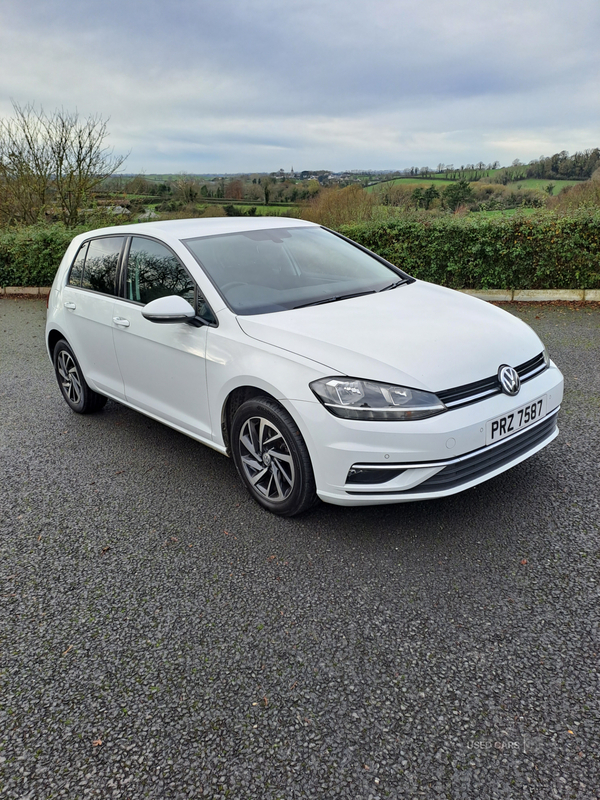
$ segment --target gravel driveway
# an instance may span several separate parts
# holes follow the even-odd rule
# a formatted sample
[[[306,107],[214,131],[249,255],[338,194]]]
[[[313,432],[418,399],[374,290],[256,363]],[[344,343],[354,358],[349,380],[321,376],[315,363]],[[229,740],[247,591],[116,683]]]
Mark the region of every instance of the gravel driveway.
[[[77,416],[63,403],[43,345],[45,302],[0,299],[0,797],[37,800],[49,798],[230,798],[248,800],[307,798],[541,798],[600,798],[599,640],[600,478],[600,311],[599,307],[510,306],[538,331],[567,378],[559,438],[544,451],[506,474],[459,496],[437,501],[368,509],[322,506],[293,521],[274,517],[249,500],[228,459],[153,421],[111,401],[97,416]]]

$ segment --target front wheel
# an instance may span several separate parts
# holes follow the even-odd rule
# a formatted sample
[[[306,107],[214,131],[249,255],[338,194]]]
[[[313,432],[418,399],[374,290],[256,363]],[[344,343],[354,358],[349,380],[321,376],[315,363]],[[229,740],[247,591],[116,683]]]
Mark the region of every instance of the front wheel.
[[[53,359],[56,376],[63,397],[72,410],[78,413],[89,413],[100,410],[106,403],[107,398],[95,392],[87,385],[78,362],[73,351],[64,338],[56,344],[53,355]]]
[[[310,508],[317,500],[314,476],[308,452],[301,434],[290,415],[275,401],[265,397],[259,397],[245,402],[236,410],[231,431],[231,451],[239,475],[254,499],[266,509],[281,516],[293,516]]]

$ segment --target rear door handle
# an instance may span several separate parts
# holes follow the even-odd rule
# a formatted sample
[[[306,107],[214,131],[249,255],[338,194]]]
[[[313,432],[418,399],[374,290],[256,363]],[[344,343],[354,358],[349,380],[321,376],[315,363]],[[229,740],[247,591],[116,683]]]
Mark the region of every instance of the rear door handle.
[[[76,309],[76,304],[72,302],[65,302],[64,305],[64,307],[70,310],[72,310]]]
[[[130,326],[130,322],[126,319],[121,317],[113,317],[113,322],[117,325],[121,327],[128,327]]]

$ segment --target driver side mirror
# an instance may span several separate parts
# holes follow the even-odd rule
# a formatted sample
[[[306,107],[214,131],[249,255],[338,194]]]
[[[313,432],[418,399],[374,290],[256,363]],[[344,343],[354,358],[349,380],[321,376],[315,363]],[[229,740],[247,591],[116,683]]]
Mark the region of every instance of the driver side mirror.
[[[146,304],[142,310],[142,316],[152,322],[159,323],[180,323],[189,321],[195,317],[195,312],[190,303],[180,296],[172,295],[158,298]]]

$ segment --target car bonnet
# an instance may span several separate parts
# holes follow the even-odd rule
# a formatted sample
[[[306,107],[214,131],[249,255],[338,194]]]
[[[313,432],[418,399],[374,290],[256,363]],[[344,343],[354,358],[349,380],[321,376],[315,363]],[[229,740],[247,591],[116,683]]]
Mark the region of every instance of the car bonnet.
[[[510,314],[481,300],[433,284],[417,281],[389,291],[310,307],[253,316],[238,316],[238,324],[248,336],[327,366],[333,373],[438,391],[479,380],[494,375],[501,364],[518,365],[537,355],[544,347],[531,328]]]

